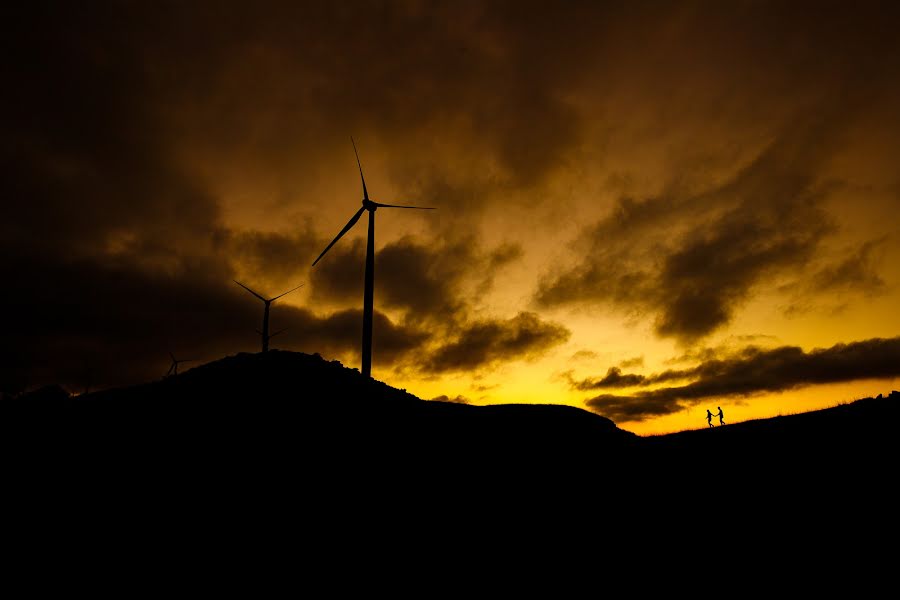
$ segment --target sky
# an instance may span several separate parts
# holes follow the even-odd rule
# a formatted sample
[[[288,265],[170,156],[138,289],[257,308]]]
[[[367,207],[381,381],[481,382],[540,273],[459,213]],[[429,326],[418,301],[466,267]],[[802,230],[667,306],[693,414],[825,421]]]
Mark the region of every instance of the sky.
[[[312,262],[361,206],[362,192],[352,136],[373,201],[436,207],[433,211],[381,209],[376,213],[373,377],[421,397],[474,404],[563,403],[595,412],[642,436],[707,426],[706,411],[722,409],[728,423],[822,408],[898,389],[900,374],[900,13],[894,2],[541,2],[451,1],[346,2],[114,1],[36,2],[4,9],[0,225],[0,390],[10,393],[58,382],[74,393],[159,379],[177,356],[186,368],[241,352],[259,352],[263,305],[234,280],[269,298],[303,284],[271,305],[272,348],[313,353],[359,368],[366,232],[365,217],[313,267]]]

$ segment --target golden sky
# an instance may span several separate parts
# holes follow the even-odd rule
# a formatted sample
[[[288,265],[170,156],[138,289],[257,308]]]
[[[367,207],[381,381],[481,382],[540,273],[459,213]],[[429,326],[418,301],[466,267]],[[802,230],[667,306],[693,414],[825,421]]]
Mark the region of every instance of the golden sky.
[[[900,374],[900,48],[897,7],[887,2],[422,2],[196,2],[60,3],[12,10],[4,62],[3,200],[0,206],[0,275],[5,283],[0,388],[11,391],[57,381],[74,391],[146,381],[166,373],[170,353],[203,362],[258,349],[262,304],[232,282],[236,279],[269,298],[303,283],[304,287],[272,304],[273,347],[308,352],[358,367],[366,227],[363,219],[313,268],[311,263],[360,207],[362,191],[350,137],[355,140],[371,198],[379,202],[437,207],[436,211],[377,211],[373,377],[420,396],[476,403],[563,403],[594,411],[642,435],[706,426],[706,410],[723,409],[728,423],[807,410],[892,391]]]

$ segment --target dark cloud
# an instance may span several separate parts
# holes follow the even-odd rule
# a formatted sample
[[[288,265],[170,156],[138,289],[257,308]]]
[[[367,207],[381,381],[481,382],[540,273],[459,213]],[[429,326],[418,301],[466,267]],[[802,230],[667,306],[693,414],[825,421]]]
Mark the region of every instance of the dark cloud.
[[[482,267],[482,278],[477,288],[476,294],[481,295],[488,293],[493,288],[495,275],[504,267],[522,258],[524,254],[522,247],[518,244],[507,242],[501,244],[489,252],[485,261],[486,264]]]
[[[482,141],[517,178],[533,180],[547,170],[576,135],[578,119],[569,105],[555,96],[552,80],[570,78],[574,71],[535,62],[530,34],[541,21],[526,18],[513,30],[506,21],[507,6],[484,7],[477,3],[438,3],[425,9],[408,3],[360,4],[351,10],[314,3],[268,2],[264,8],[226,1],[146,5],[105,3],[77,10],[62,6],[18,7],[7,14],[11,35],[5,38],[4,65],[10,68],[2,144],[4,195],[0,232],[5,242],[52,245],[61,253],[84,252],[100,255],[119,245],[181,255],[192,245],[206,245],[221,229],[222,211],[206,179],[219,176],[296,180],[296,173],[317,177],[338,142],[333,130],[368,133],[376,142],[387,131],[401,143],[424,129],[473,116]],[[306,240],[266,233],[233,231],[233,243],[250,270],[265,260],[265,278],[296,277],[286,255],[308,256]],[[520,129],[519,108],[540,126]],[[510,256],[501,253],[492,257],[496,267]],[[301,197],[298,189],[280,189],[288,196]],[[198,165],[217,165],[209,172],[198,173]],[[349,293],[349,282],[335,292]]]
[[[23,83],[21,107],[75,147],[77,141],[105,137],[108,147],[149,139],[220,159],[223,167],[251,171],[270,179],[291,180],[298,170],[311,178],[316,172],[317,155],[330,155],[347,142],[347,133],[404,144],[433,131],[472,143],[495,158],[506,180],[522,186],[542,179],[578,140],[583,118],[561,92],[581,77],[581,66],[568,59],[586,51],[604,20],[597,10],[546,11],[544,6],[469,2],[436,2],[423,5],[408,2],[356,3],[351,9],[314,2],[266,2],[257,6],[227,0],[218,2],[101,3],[79,10],[18,7],[10,17],[11,42]],[[565,44],[559,44],[550,32],[565,31]]]
[[[138,269],[128,256],[99,263],[85,258],[64,262],[54,256],[41,258],[7,249],[0,271],[0,279],[11,284],[16,294],[4,293],[0,325],[4,331],[4,343],[0,353],[0,389],[13,390],[54,381],[80,390],[89,375],[93,388],[140,382],[158,377],[168,368],[170,351],[178,357],[206,361],[239,351],[258,352],[261,344],[255,330],[261,327],[263,304],[233,283],[229,265],[207,258],[183,258],[173,270]],[[272,341],[276,347],[334,356],[357,356],[361,337],[361,310],[346,310],[323,315],[276,300],[271,309],[271,330],[287,329]],[[393,364],[427,342],[429,333],[394,322],[380,312],[375,313],[373,342],[376,366]]]
[[[474,287],[484,294],[492,283],[493,274],[505,265],[521,256],[521,248],[512,244],[503,244],[485,252],[474,237],[442,238],[428,245],[407,235],[384,246],[375,253],[375,302],[382,307],[404,311],[407,320],[414,322],[438,320],[446,326],[466,320],[471,307],[470,294],[466,283],[471,276],[481,281]],[[335,245],[310,273],[315,298],[332,302],[358,303],[362,296],[365,262],[365,246],[359,238],[348,244]]]
[[[190,246],[196,238],[205,242],[219,220],[218,204],[197,181],[193,181],[171,153],[171,142],[163,125],[156,95],[148,86],[144,49],[128,28],[141,22],[102,10],[94,11],[58,6],[10,11],[11,50],[3,53],[9,79],[14,84],[6,98],[2,146],[4,194],[8,199],[0,213],[0,234],[4,240],[66,253],[97,253],[121,243],[141,245],[146,249],[174,252],[174,246]]]
[[[588,360],[597,358],[598,354],[596,352],[589,350],[583,349],[575,352],[569,359],[575,361],[584,360]]]
[[[432,401],[449,402],[461,404],[471,404],[470,400],[466,397],[462,395],[458,395],[452,398],[446,395],[440,395],[430,399]]]
[[[782,310],[783,314],[788,317],[794,317],[816,311],[827,311],[833,315],[837,315],[845,310],[854,296],[858,297],[873,298],[887,293],[890,287],[882,275],[888,271],[884,258],[887,236],[861,243],[854,249],[846,249],[842,256],[819,262],[819,266],[797,279],[779,286],[778,291],[789,297]]]
[[[295,280],[299,283],[309,284],[309,264],[321,249],[323,241],[315,235],[308,223],[302,230],[292,234],[288,234],[250,230],[232,231],[222,231],[216,237],[219,247],[227,256],[243,277],[261,281],[269,286]],[[275,295],[278,290],[272,290],[270,295]]]
[[[643,356],[639,356],[621,361],[618,366],[622,368],[643,367],[644,365],[644,360]]]
[[[340,303],[357,305],[362,302],[365,270],[365,255],[366,251],[364,238],[355,238],[349,240],[343,239],[329,250],[325,257],[309,270],[309,275],[313,300],[322,303]],[[380,285],[380,265],[376,256],[376,285]],[[328,244],[322,244],[322,250]]]
[[[430,333],[402,324],[397,324],[381,312],[375,311],[373,319],[373,355],[376,368],[381,365],[389,365],[405,357],[414,349],[421,349],[430,337]],[[318,319],[310,328],[310,335],[300,337],[303,343],[308,346],[311,342],[335,352],[358,351],[361,337],[362,309],[347,309]]]
[[[644,387],[661,383],[690,379],[696,377],[696,372],[692,369],[671,369],[650,375],[645,375],[633,373],[623,373],[619,367],[610,367],[605,376],[598,378],[575,379],[571,370],[563,374],[566,380],[572,389],[583,391],[598,389],[620,388],[627,387]],[[711,351],[708,357],[714,357],[715,353]]]
[[[522,247],[517,244],[507,242],[500,245],[490,252],[488,258],[488,268],[493,272],[498,268],[506,265],[522,257],[523,253]]]
[[[499,387],[499,384],[481,384],[475,385],[470,386],[473,391],[484,393],[496,388]]]
[[[599,379],[588,379],[580,381],[572,381],[572,387],[577,390],[582,391],[586,391],[594,389],[629,387],[640,385],[645,382],[645,377],[638,374],[623,374],[620,368],[616,367],[610,367],[605,376]]]
[[[533,313],[523,312],[507,320],[481,320],[466,324],[455,336],[454,340],[439,347],[430,354],[424,369],[431,372],[445,372],[475,370],[490,367],[498,362],[531,358],[545,352],[551,348],[568,340],[570,336],[569,330],[557,323],[545,321]]]
[[[828,265],[816,272],[812,279],[812,286],[815,292],[854,291],[860,291],[869,294],[876,294],[885,290],[886,284],[883,278],[878,274],[878,264],[881,258],[877,255],[887,238],[881,238],[876,240],[870,240],[862,244],[852,253],[834,264]]]
[[[701,195],[675,199],[648,200],[641,202],[622,200],[611,214],[583,232],[584,259],[565,272],[545,276],[535,297],[540,307],[585,303],[607,304],[630,311],[646,311],[654,314],[657,334],[689,342],[709,334],[728,323],[737,307],[748,298],[755,285],[769,277],[804,267],[832,225],[820,204],[822,193],[813,174],[822,157],[823,134],[814,125],[804,129],[794,127],[727,182]],[[665,225],[666,221],[680,222],[677,231]],[[810,151],[806,144],[817,146],[818,151]]]
[[[777,336],[758,334],[750,334],[748,335],[729,335],[720,343],[714,346],[692,347],[679,354],[664,360],[664,364],[670,365],[687,364],[694,364],[736,354],[746,347],[771,348],[782,344]]]
[[[684,386],[663,388],[638,392],[629,396],[601,395],[587,400],[586,404],[595,411],[614,420],[625,421],[639,421],[655,416],[669,414],[709,398],[741,397],[766,392],[780,392],[811,385],[861,380],[871,378],[895,378],[900,376],[900,338],[877,338],[805,352],[800,347],[786,346],[771,349],[747,348],[732,356],[708,360],[690,369],[669,372],[646,378],[646,383],[657,383],[676,378],[688,378],[694,380]]]
[[[476,245],[472,239],[439,243],[428,247],[407,236],[383,247],[376,257],[378,273],[377,279],[378,296],[388,306],[406,310],[413,321],[431,318],[455,319],[456,314],[466,309],[461,288],[465,275],[478,269],[483,262],[477,254]]]
[[[681,36],[705,23],[704,33],[690,38],[697,42],[681,48],[651,44],[649,52],[660,62],[637,61],[637,75],[650,82],[635,94],[634,102],[645,102],[647,89],[657,89],[668,98],[647,118],[650,135],[675,135],[682,123],[691,143],[677,142],[681,157],[668,161],[660,191],[642,201],[624,197],[608,216],[585,226],[576,248],[582,259],[544,275],[535,297],[540,308],[582,304],[609,307],[636,317],[651,316],[657,333],[689,344],[727,325],[744,302],[774,279],[794,277],[810,267],[836,228],[823,200],[838,192],[828,177],[829,161],[846,149],[847,135],[883,95],[895,96],[898,88],[883,75],[898,66],[897,48],[873,4],[852,15],[846,29],[829,9],[814,21],[800,18],[796,7],[781,9],[764,3],[724,12],[708,5],[697,13],[687,11],[669,22]],[[727,143],[708,153],[694,143],[711,113],[728,122]],[[738,140],[742,126],[760,127],[764,123],[765,134]],[[681,68],[687,55],[697,59],[689,69]],[[728,62],[745,67],[726,74]],[[762,151],[733,151],[747,144]],[[776,100],[759,90],[778,90]],[[648,19],[649,28],[667,21]],[[712,131],[707,141],[722,138]],[[790,78],[802,70],[800,80]],[[836,275],[854,277],[852,271]],[[641,175],[626,173],[624,179]]]

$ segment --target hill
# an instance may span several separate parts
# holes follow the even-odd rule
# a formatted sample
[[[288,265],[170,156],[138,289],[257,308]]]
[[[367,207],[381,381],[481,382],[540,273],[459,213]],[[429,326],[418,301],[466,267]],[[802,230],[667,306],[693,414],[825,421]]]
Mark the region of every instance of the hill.
[[[554,405],[506,405],[479,407],[450,402],[427,401],[378,381],[362,377],[358,371],[313,355],[275,350],[265,354],[237,354],[158,381],[71,397],[59,388],[51,386],[6,402],[4,423],[17,425],[8,435],[16,435],[22,443],[38,444],[42,447],[104,447],[111,443],[139,452],[163,438],[183,450],[217,443],[222,448],[244,446],[247,452],[257,452],[260,444],[274,447],[301,444],[315,448],[331,448],[335,453],[364,451],[368,455],[413,449],[416,456],[460,455],[488,452],[527,452],[536,456],[565,452],[614,450],[634,441],[638,436],[620,429],[608,419],[574,407]]]
[[[884,473],[898,452],[896,430],[900,393],[808,413],[659,436],[640,437],[595,414],[573,407],[554,405],[518,405],[476,406],[425,400],[315,355],[273,350],[266,354],[237,354],[158,381],[74,397],[51,387],[3,402],[3,434],[11,453],[11,466],[26,478],[54,473],[50,480],[105,488],[112,483],[142,487],[147,493],[226,494],[251,502],[261,497],[337,503],[374,492],[394,498],[410,494],[440,499],[554,494],[564,497],[596,496],[599,503],[622,503],[651,494],[726,495],[734,500],[740,495],[843,493],[886,493]]]

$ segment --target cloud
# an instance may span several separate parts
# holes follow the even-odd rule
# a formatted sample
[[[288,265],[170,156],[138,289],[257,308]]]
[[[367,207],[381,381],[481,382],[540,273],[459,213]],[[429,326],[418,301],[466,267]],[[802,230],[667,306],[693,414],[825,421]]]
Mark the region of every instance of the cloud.
[[[570,331],[560,324],[543,320],[534,313],[522,312],[508,320],[481,320],[468,323],[455,336],[454,340],[443,345],[432,351],[425,365],[425,370],[432,372],[445,372],[474,370],[488,368],[499,362],[532,358],[569,339]]]
[[[340,142],[343,156],[347,137],[334,130],[362,132],[378,148],[380,138],[419,145],[418,135],[433,130],[469,147],[478,139],[478,155],[495,154],[511,179],[534,180],[553,167],[577,138],[579,119],[569,104],[555,95],[553,81],[569,79],[575,70],[534,64],[529,32],[538,24],[524,20],[521,31],[509,31],[504,7],[434,6],[425,10],[403,3],[358,7],[353,11],[274,1],[261,10],[214,2],[199,2],[186,6],[105,5],[77,11],[60,8],[50,20],[44,10],[23,7],[8,15],[13,31],[7,41],[29,59],[7,61],[17,90],[9,96],[11,118],[3,132],[4,196],[16,199],[0,207],[0,238],[33,246],[52,244],[57,251],[103,253],[108,244],[142,245],[181,254],[189,244],[206,244],[227,216],[218,193],[250,195],[252,204],[284,205],[287,198],[310,200],[304,186],[322,178]],[[288,253],[284,237],[234,231],[234,242],[246,253],[249,269],[257,256]],[[414,177],[430,177],[441,158],[420,153],[423,160],[409,169]],[[454,120],[474,121],[454,136],[446,125]],[[524,132],[518,123],[538,116],[542,124]],[[490,198],[476,185],[471,208]],[[300,253],[305,254],[305,240],[293,239]],[[270,188],[277,199],[256,197]],[[291,263],[280,261],[265,268],[271,271]],[[356,92],[369,88],[365,101]],[[377,35],[369,26],[380,22]]]
[[[583,391],[598,389],[620,388],[627,387],[643,387],[666,382],[690,379],[696,376],[696,372],[692,369],[671,369],[651,375],[645,375],[633,373],[623,373],[619,367],[610,367],[604,377],[598,378],[587,378],[578,380],[573,377],[573,371],[569,371],[562,374],[572,389]],[[712,358],[716,353],[710,349],[706,356]]]
[[[645,382],[645,377],[637,374],[623,374],[620,368],[616,367],[610,367],[604,377],[595,380],[589,379],[581,381],[571,381],[572,387],[577,390],[584,391],[595,389],[629,387],[640,385]]]
[[[458,395],[452,398],[444,394],[445,395],[440,395],[430,399],[430,401],[448,402],[460,404],[471,404],[471,401],[466,397],[462,395]]]
[[[250,230],[221,230],[216,237],[222,250],[227,253],[229,259],[242,278],[252,279],[270,286],[293,280],[309,285],[309,266],[315,253],[321,250],[322,240],[314,234],[308,222],[302,230],[291,234]],[[278,290],[271,290],[273,296]]]
[[[811,286],[814,292],[860,291],[870,295],[877,294],[884,291],[887,285],[877,271],[877,263],[880,262],[878,255],[881,246],[886,242],[887,238],[883,237],[878,239],[864,242],[853,252],[836,263],[825,266],[816,272],[812,277]]]
[[[404,324],[397,324],[381,312],[375,311],[373,317],[373,354],[376,363],[390,365],[404,357],[413,350],[421,347],[430,337],[429,333]],[[347,309],[314,320],[310,325],[309,333],[301,338],[307,346],[312,342],[323,348],[338,352],[355,351],[359,348],[361,332],[362,310],[356,309]]]
[[[582,349],[577,351],[571,356],[569,360],[576,361],[596,359],[599,355],[595,352],[587,349]]]
[[[498,268],[506,265],[522,257],[523,253],[522,247],[518,244],[507,242],[499,245],[489,253],[488,260],[488,268],[492,273]]]
[[[321,303],[349,303],[357,306],[361,301],[363,295],[365,268],[365,239],[355,238],[351,240],[343,240],[329,250],[328,254],[309,271],[312,299]],[[380,281],[380,277],[376,276],[376,286]],[[379,266],[376,255],[376,268]]]
[[[168,368],[168,354],[208,361],[236,351],[257,352],[261,345],[256,330],[262,321],[262,303],[234,284],[229,266],[209,257],[181,257],[176,270],[139,269],[129,257],[99,262],[84,258],[65,261],[53,256],[43,258],[0,246],[7,258],[0,266],[0,278],[18,292],[4,297],[1,317],[5,340],[0,351],[0,389],[14,390],[54,381],[81,390],[89,374],[94,388],[153,380]],[[322,314],[277,300],[271,307],[271,331],[288,328],[272,342],[276,347],[335,356],[358,356],[361,327],[361,311],[352,309]],[[374,350],[376,364],[391,365],[426,343],[430,334],[413,326],[396,323],[381,312],[374,313]]]
[[[900,376],[900,338],[876,338],[867,340],[817,349],[806,352],[799,347],[785,346],[769,349],[748,347],[733,355],[722,358],[711,358],[692,368],[679,371],[669,371],[645,379],[646,385],[681,378],[693,379],[690,383],[677,387],[667,387],[639,392],[625,396],[603,394],[586,400],[586,404],[593,410],[614,420],[627,421],[638,421],[679,411],[686,407],[710,398],[742,397],[765,392],[782,392],[800,387],[873,378],[894,378]]]
[[[487,292],[497,271],[521,256],[521,247],[507,243],[485,250],[472,235],[451,238],[441,237],[429,245],[408,235],[385,245],[375,254],[375,295],[380,306],[403,311],[405,318],[413,322],[438,321],[447,326],[466,320],[471,309],[470,294],[467,287],[470,278],[479,280],[475,287],[482,293]],[[343,246],[335,245],[310,273],[315,298],[322,301],[358,303],[361,299],[364,274],[365,249],[362,240],[358,239]]]
[[[407,236],[383,247],[377,254],[379,297],[389,306],[406,310],[413,321],[431,318],[453,318],[458,312],[466,310],[461,287],[467,274],[481,265],[474,242],[471,238],[463,241],[443,241],[428,247]]]
[[[478,284],[476,293],[479,295],[487,294],[493,288],[495,276],[502,268],[515,262],[523,257],[524,253],[521,245],[509,242],[505,242],[500,244],[488,253],[485,259],[485,263],[482,269],[482,281]]]
[[[738,354],[745,347],[772,348],[782,343],[777,336],[761,334],[742,334],[740,335],[729,335],[722,341],[714,346],[692,347],[681,353],[663,361],[666,365],[691,364],[716,359],[722,356]]]
[[[890,287],[881,274],[886,265],[884,260],[886,235],[876,239],[862,242],[856,248],[828,261],[820,261],[819,266],[811,272],[780,286],[778,290],[789,297],[782,310],[783,314],[790,318],[816,311],[827,311],[833,316],[837,316],[849,307],[853,296],[871,298],[889,293]]]
[[[537,305],[545,307],[584,303],[606,305],[633,312],[648,312],[654,315],[656,334],[690,343],[728,325],[735,311],[759,283],[806,266],[832,225],[820,203],[825,194],[813,175],[827,152],[823,149],[829,136],[828,129],[814,121],[805,127],[793,126],[729,180],[699,195],[645,200],[641,203],[623,198],[612,213],[584,230],[580,242],[585,248],[584,259],[562,273],[545,275],[536,294]],[[677,227],[666,226],[666,222],[677,223]]]
[[[473,391],[484,393],[490,391],[499,387],[499,384],[480,384],[476,385],[472,385],[470,386]]]
[[[644,359],[643,356],[639,356],[621,361],[618,366],[622,368],[643,367],[644,363]]]

